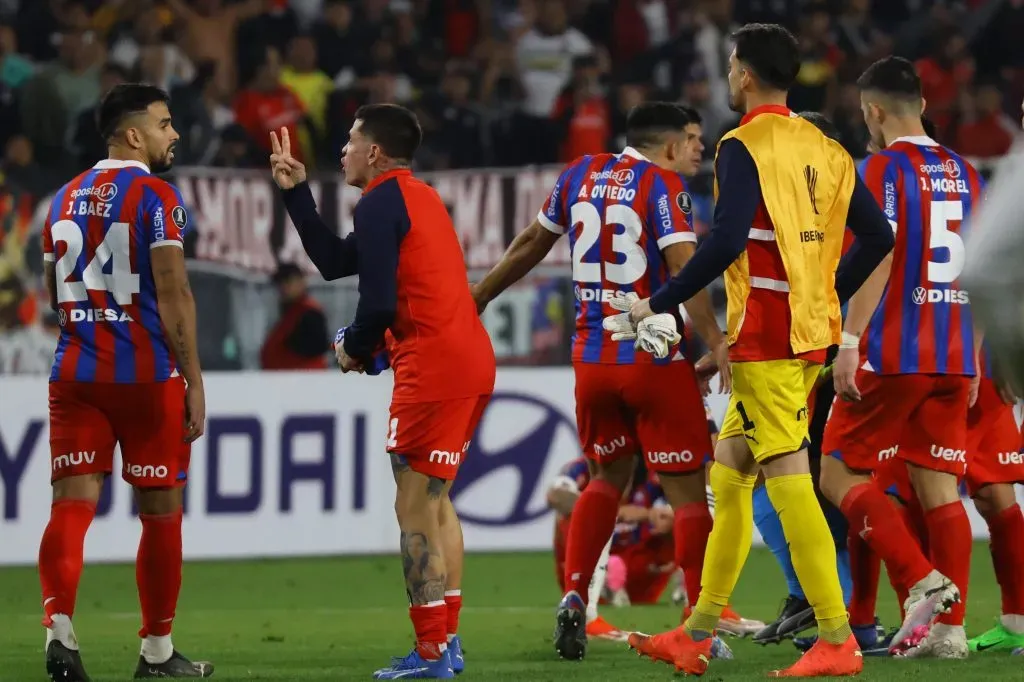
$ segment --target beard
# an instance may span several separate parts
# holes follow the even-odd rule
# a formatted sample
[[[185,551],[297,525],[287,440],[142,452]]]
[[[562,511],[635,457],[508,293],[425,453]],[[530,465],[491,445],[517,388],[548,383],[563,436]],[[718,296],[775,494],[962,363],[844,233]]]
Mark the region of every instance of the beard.
[[[745,103],[742,97],[742,93],[735,93],[729,92],[728,100],[729,108],[734,112],[742,114],[746,113],[745,110]]]
[[[154,159],[151,165],[151,171],[154,173],[161,173],[169,171],[172,168],[173,162],[171,158],[171,154],[174,150],[173,148],[169,148],[162,157],[158,159]]]

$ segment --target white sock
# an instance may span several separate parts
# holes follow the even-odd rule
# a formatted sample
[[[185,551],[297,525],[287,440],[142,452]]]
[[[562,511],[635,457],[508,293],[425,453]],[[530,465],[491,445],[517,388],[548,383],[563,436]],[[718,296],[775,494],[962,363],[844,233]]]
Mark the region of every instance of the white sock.
[[[611,537],[609,539],[602,551],[598,561],[591,581],[588,590],[588,600],[586,616],[587,623],[594,621],[598,616],[598,605],[605,583],[608,563],[610,555],[611,545]]]
[[[79,646],[70,617],[64,614],[54,614],[51,618],[52,626],[46,629],[46,648],[52,641],[57,640],[65,647],[71,650],[78,651]]]
[[[1024,615],[1014,614],[1003,614],[1000,619],[1002,626],[1014,634],[1024,634]]]
[[[154,636],[150,635],[142,639],[141,644],[141,655],[147,663],[155,665],[165,663],[172,655],[174,650],[170,634],[166,636]]]

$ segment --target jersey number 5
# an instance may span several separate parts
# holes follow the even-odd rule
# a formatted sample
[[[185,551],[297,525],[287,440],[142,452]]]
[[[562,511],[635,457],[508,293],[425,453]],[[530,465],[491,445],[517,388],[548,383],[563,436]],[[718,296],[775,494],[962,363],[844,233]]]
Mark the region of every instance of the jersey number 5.
[[[96,248],[94,258],[89,261],[82,272],[80,281],[73,281],[84,246],[82,231],[74,221],[62,220],[52,224],[51,233],[55,245],[63,241],[66,248],[64,254],[55,263],[57,297],[58,303],[87,301],[89,291],[102,291],[111,293],[118,306],[131,305],[133,295],[140,292],[140,275],[131,271],[130,256],[130,225],[121,221],[110,225],[103,240]],[[104,269],[109,262],[111,274],[104,273]]]
[[[932,201],[930,207],[930,233],[929,246],[931,250],[943,248],[948,249],[948,259],[942,263],[929,259],[927,265],[927,278],[929,282],[940,283],[952,283],[959,277],[965,265],[965,250],[964,243],[960,235],[950,229],[950,223],[963,221],[963,205],[961,201]]]
[[[580,224],[580,233],[572,248],[573,281],[587,283],[599,283],[606,279],[610,283],[625,285],[634,283],[646,273],[648,262],[646,254],[638,243],[643,233],[643,221],[633,208],[624,204],[612,204],[607,206],[603,220],[596,206],[588,201],[572,204],[569,214],[573,225]],[[596,261],[585,261],[587,254],[599,242],[603,225],[620,225],[623,232],[616,231],[612,236],[611,247],[621,262],[601,262],[599,248]]]

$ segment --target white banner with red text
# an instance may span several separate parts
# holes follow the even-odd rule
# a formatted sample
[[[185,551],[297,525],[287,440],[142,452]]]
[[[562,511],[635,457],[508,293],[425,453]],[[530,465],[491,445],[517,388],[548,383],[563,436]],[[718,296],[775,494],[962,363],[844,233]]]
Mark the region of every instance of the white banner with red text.
[[[331,372],[283,373],[211,372],[206,379],[208,418],[206,435],[193,446],[184,525],[184,552],[189,559],[385,553],[397,551],[399,532],[394,516],[394,481],[384,446],[387,433],[391,374],[372,377]],[[571,368],[500,368],[495,393],[453,487],[453,500],[464,524],[467,551],[542,550],[551,548],[553,517],[545,502],[546,489],[564,463],[580,455],[574,419],[574,381]],[[36,562],[39,540],[49,517],[51,463],[48,440],[46,380],[38,377],[3,377],[0,388],[0,565],[30,565]],[[104,493],[85,546],[88,561],[134,561],[140,529],[127,485],[113,475]],[[968,503],[975,537],[986,537],[985,525]],[[725,396],[711,395],[712,410],[719,421],[725,408]]]

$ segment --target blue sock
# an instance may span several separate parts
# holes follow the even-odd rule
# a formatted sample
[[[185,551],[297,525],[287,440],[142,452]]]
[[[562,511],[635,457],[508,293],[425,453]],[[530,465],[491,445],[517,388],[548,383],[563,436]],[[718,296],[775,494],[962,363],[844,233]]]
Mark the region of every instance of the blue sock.
[[[847,547],[848,524],[842,513],[832,505],[825,505],[825,517],[835,542],[837,558],[837,567],[845,604],[849,606],[852,595],[852,579],[849,555]]]
[[[805,600],[805,595],[794,570],[788,544],[784,534],[780,519],[769,498],[766,487],[762,486],[755,489],[753,495],[753,511],[755,524],[765,543],[775,557],[785,577],[790,595],[800,598]]]

